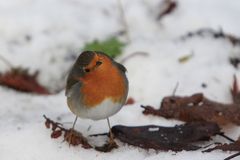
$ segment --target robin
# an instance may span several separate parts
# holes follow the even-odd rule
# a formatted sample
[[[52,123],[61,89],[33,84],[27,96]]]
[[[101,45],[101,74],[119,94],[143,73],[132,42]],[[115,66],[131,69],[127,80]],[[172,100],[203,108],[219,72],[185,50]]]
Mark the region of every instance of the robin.
[[[128,91],[128,81],[126,75],[125,76],[126,68],[121,64],[116,62],[110,57],[103,52],[95,51],[83,51],[78,58],[72,68],[67,78],[66,93],[68,107],[76,116],[72,127],[72,131],[76,123],[78,117],[90,119],[95,120],[107,119],[109,130],[110,136],[109,143],[114,143],[113,136],[109,120],[109,117],[113,115],[119,111],[125,103],[127,97]]]

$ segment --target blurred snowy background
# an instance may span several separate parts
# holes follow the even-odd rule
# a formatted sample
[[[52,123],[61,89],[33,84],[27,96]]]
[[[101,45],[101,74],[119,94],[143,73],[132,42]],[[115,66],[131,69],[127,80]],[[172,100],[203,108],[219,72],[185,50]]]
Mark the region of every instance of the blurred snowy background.
[[[29,68],[31,72],[40,71],[38,78],[39,82],[53,92],[65,87],[65,76],[76,58],[81,52],[85,44],[96,39],[103,40],[109,37],[116,36],[126,42],[126,37],[118,34],[127,29],[129,41],[125,47],[122,54],[115,59],[120,61],[134,52],[146,52],[149,56],[137,56],[125,62],[130,85],[129,96],[135,98],[136,104],[126,106],[118,113],[111,118],[111,124],[139,125],[148,124],[156,124],[166,126],[173,126],[182,122],[175,120],[169,120],[162,118],[142,115],[141,104],[152,105],[158,107],[163,97],[172,94],[174,86],[179,83],[176,95],[188,95],[198,92],[203,92],[208,98],[218,101],[227,103],[231,102],[230,87],[232,83],[234,74],[240,76],[239,69],[232,66],[229,61],[229,57],[240,57],[240,45],[234,45],[226,39],[221,38],[217,39],[209,34],[202,36],[196,36],[183,40],[180,36],[205,28],[210,28],[240,37],[240,1],[236,0],[229,1],[225,0],[179,0],[173,12],[159,19],[159,15],[163,6],[163,0],[121,0],[127,28],[124,24],[118,0],[103,0],[99,1],[89,0],[12,0],[8,1],[0,0],[0,55],[6,59],[15,66],[21,66],[25,68]],[[215,151],[211,153],[201,153],[201,151],[161,152],[147,151],[118,142],[121,147],[109,153],[100,153],[93,150],[86,150],[80,147],[73,147],[69,148],[67,144],[57,140],[50,139],[50,131],[45,129],[44,124],[43,114],[61,122],[69,128],[74,118],[67,106],[63,90],[56,94],[48,96],[43,96],[18,92],[4,87],[0,87],[0,160],[23,160],[84,159],[130,159],[167,160],[171,159],[186,160],[191,159],[200,160],[204,159],[209,160],[222,159],[230,155],[230,152]],[[108,128],[105,120],[95,122],[90,120],[79,120],[76,129],[81,131],[85,136],[95,133],[106,132]],[[238,138],[240,131],[239,127],[232,126],[224,128],[225,133],[234,139]],[[5,72],[10,68],[0,60],[0,71]],[[193,56],[183,64],[178,59],[187,55]],[[101,138],[90,139],[94,145],[105,140]],[[222,138],[217,137],[213,140],[224,142]]]

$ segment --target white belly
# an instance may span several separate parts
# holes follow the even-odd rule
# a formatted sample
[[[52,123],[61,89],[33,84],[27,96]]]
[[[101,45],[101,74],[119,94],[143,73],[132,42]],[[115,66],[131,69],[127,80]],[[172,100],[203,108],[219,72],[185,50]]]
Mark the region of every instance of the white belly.
[[[88,107],[80,105],[81,104],[70,100],[72,100],[73,99],[68,99],[68,103],[71,103],[71,105],[69,105],[69,107],[74,114],[82,118],[86,118],[94,120],[97,120],[104,119],[113,115],[119,111],[122,107],[123,104],[119,103],[115,103],[109,98],[107,99],[105,99],[102,103],[95,107]],[[71,107],[71,106],[75,106],[76,107]]]
[[[79,117],[84,118],[95,120],[105,119],[113,115],[119,111],[121,109],[125,102],[127,94],[126,95],[122,100],[121,102],[117,103],[114,102],[110,99],[112,98],[106,98],[102,103],[97,106],[91,107],[87,107],[81,104],[84,104],[82,103],[81,102],[81,96],[79,91],[80,89],[80,85],[81,84],[77,83],[66,93],[67,98],[67,102],[70,109],[75,115]]]

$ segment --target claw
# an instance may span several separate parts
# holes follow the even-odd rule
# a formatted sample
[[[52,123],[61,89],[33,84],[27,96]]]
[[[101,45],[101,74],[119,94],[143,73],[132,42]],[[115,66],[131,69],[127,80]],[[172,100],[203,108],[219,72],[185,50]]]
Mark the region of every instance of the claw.
[[[105,144],[104,145],[99,147],[95,147],[96,150],[102,152],[109,152],[116,148],[118,148],[118,147],[117,143],[113,140],[109,140],[109,142]]]

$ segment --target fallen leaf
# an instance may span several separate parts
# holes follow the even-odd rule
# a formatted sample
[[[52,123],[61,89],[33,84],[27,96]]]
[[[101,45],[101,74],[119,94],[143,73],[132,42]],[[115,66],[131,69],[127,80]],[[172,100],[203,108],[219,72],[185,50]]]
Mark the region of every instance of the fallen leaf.
[[[70,146],[71,145],[76,146],[81,144],[83,148],[88,149],[92,148],[92,147],[88,142],[87,140],[81,133],[71,129],[66,129],[62,127],[62,124],[55,122],[52,120],[48,118],[44,115],[45,121],[45,125],[48,129],[52,127],[51,139],[52,138],[59,138],[64,132],[64,141],[68,142]]]
[[[125,45],[125,44],[120,41],[115,37],[111,37],[105,40],[99,41],[100,40],[95,40],[91,42],[85,44],[85,46],[83,48],[84,51],[89,51],[87,50],[94,51],[100,51],[106,53],[111,57],[114,58],[122,53],[122,50]]]
[[[188,122],[199,121],[203,121],[212,122],[216,123],[220,125],[223,125],[231,123],[238,125],[240,125],[240,109],[239,104],[224,104],[212,101],[204,97],[203,94],[199,93],[191,96],[182,97],[178,96],[173,96],[165,97],[163,100],[159,109],[154,109],[153,107],[149,106],[142,106],[144,109],[143,113],[146,115],[151,114],[151,115],[162,116],[166,118],[173,118]]]
[[[51,138],[57,138],[61,136],[62,135],[62,131],[60,130],[54,130],[51,135]]]
[[[121,141],[128,144],[140,147],[146,149],[152,149],[168,151],[169,150],[177,151],[188,150],[196,150],[202,147],[194,145],[190,143],[201,141],[209,140],[212,135],[220,134],[220,129],[217,124],[208,122],[196,122],[194,123],[189,123],[182,125],[178,125],[174,127],[166,127],[153,125],[143,126],[138,126],[132,127],[119,125],[112,127],[112,131],[115,137]]]
[[[37,80],[38,72],[33,73],[35,74],[30,75],[27,69],[18,68],[14,68],[9,71],[3,74],[0,74],[0,85],[6,86],[13,89],[24,92],[36,93],[41,94],[50,94],[48,90],[46,88],[39,84]]]
[[[104,152],[109,152],[116,148],[118,148],[118,146],[114,141],[110,143],[111,142],[108,142],[102,146],[98,146],[94,147],[89,144],[87,138],[86,138],[79,132],[73,129],[67,129],[63,127],[61,123],[55,122],[44,115],[43,117],[45,118],[45,124],[46,128],[50,129],[50,127],[52,131],[51,136],[51,138],[57,139],[57,138],[61,137],[62,133],[64,134],[64,141],[65,141],[71,146],[76,146],[81,145],[83,148],[88,149],[93,148],[97,151]],[[98,136],[101,134],[97,134],[94,136]],[[103,135],[107,135],[109,134],[105,134]]]
[[[75,130],[69,129],[65,131],[64,136],[64,140],[68,142],[70,146],[71,145],[76,146],[81,144],[83,148],[88,149],[92,148],[92,147],[88,142],[86,138],[79,132]]]

